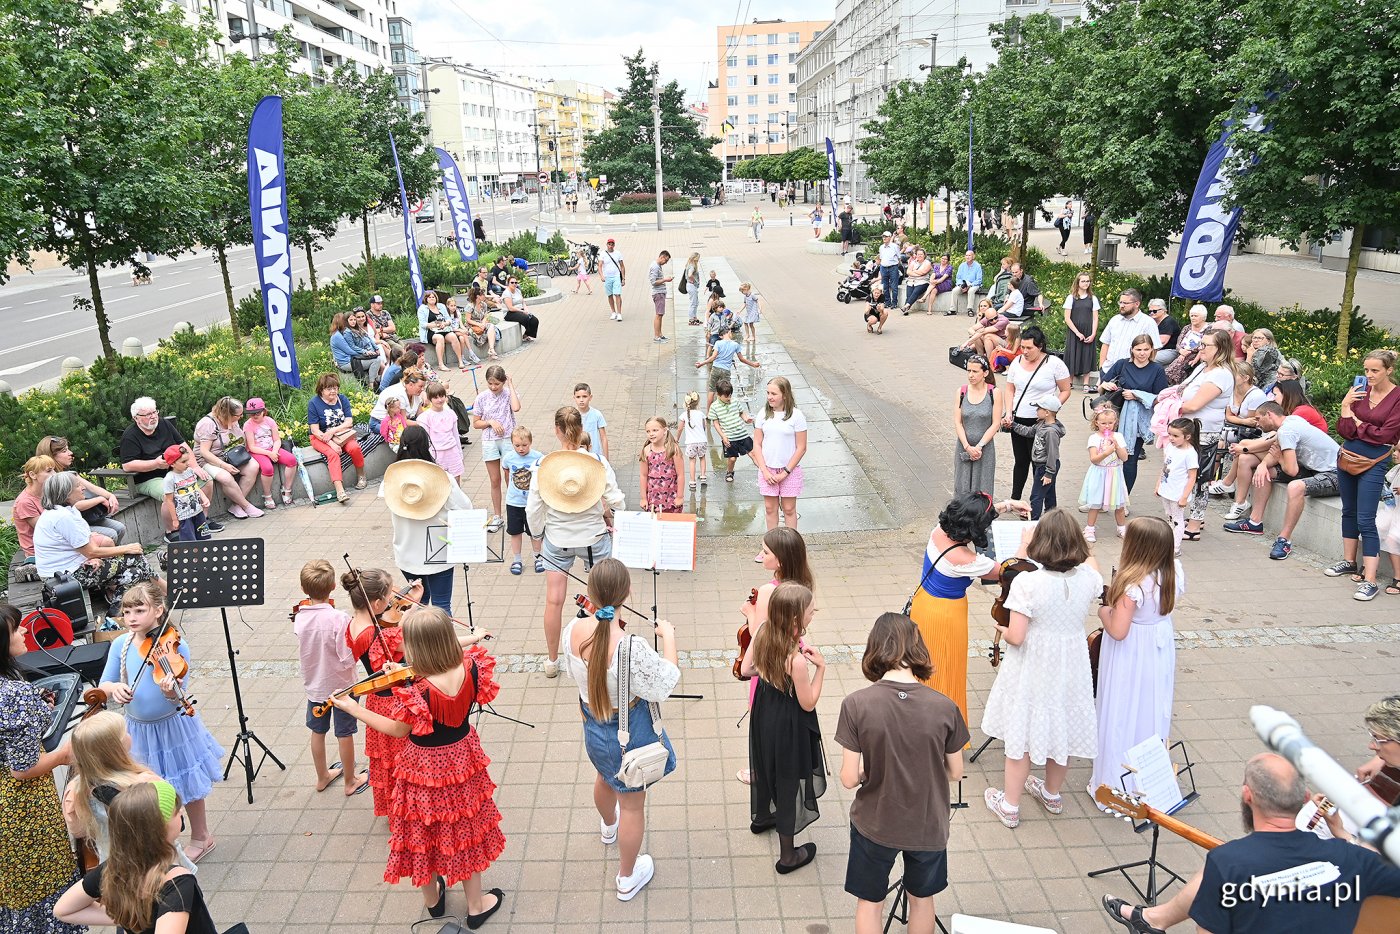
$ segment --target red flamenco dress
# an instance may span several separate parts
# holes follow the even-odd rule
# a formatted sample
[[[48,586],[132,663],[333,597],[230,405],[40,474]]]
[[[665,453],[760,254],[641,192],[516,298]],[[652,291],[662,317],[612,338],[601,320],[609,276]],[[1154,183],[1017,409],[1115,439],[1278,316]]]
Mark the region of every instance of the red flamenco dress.
[[[369,728],[365,733],[365,754],[369,761],[369,776],[375,816],[388,816],[390,812],[391,792],[394,766],[403,748],[408,742],[407,738],[391,736]],[[371,626],[363,630],[358,637],[352,637],[347,628],[347,641],[369,675],[382,671],[387,662],[403,664],[402,629],[396,626],[379,628]],[[366,709],[390,718],[394,704],[391,692],[386,690],[362,698]]]
[[[389,820],[391,837],[385,880],[393,884],[408,876],[416,887],[429,884],[437,874],[443,876],[448,887],[489,868],[504,850],[505,839],[500,829],[501,815],[491,795],[496,787],[487,770],[490,763],[468,718],[474,703],[489,703],[500,691],[493,679],[495,659],[477,645],[463,651],[467,674],[456,696],[447,696],[425,679],[393,689],[391,718],[411,725],[411,733],[394,766]]]

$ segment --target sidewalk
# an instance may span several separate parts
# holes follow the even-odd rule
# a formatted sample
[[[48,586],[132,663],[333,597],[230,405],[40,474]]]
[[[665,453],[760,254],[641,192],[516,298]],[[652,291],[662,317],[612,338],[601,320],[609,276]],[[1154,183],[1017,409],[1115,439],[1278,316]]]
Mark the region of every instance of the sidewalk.
[[[809,230],[770,227],[760,245],[737,228],[617,234],[631,268],[622,324],[609,321],[600,289],[541,308],[541,340],[503,361],[523,400],[521,418],[541,451],[553,450],[551,418],[579,380],[590,382],[608,425],[611,458],[630,505],[639,497],[637,459],[646,417],[673,411],[678,376],[693,368],[684,314],[666,316],[670,344],[653,344],[644,268],[659,250],[723,259],[765,297],[764,322],[812,393],[805,409],[823,412],[890,514],[892,529],[813,533],[808,537],[820,609],[810,636],[830,662],[819,710],[831,774],[820,818],[801,838],[818,843],[816,863],[789,877],[775,875],[776,842],[748,833],[747,791],[733,776],[746,763],[745,688],[728,674],[741,600],[767,577],[751,560],[759,541],[754,531],[700,538],[697,571],[660,576],[659,613],[675,622],[683,655],[682,689],[705,697],[668,702],[664,714],[679,754],[680,768],[649,793],[647,850],[656,858],[657,877],[636,901],[620,904],[611,893],[615,854],[599,844],[573,683],[541,676],[543,576],[512,577],[500,563],[470,569],[470,607],[459,575],[455,610],[491,630],[502,670],[499,712],[534,723],[533,729],[486,717],[479,724],[505,822],[507,850],[483,882],[507,890],[505,905],[484,930],[495,932],[850,932],[854,902],[843,893],[849,795],[835,779],[841,752],[832,739],[842,697],[864,685],[856,659],[872,619],[902,606],[916,580],[928,531],[951,488],[951,408],[963,372],[947,365],[944,350],[966,326],[966,318],[896,317],[879,338],[866,335],[853,308],[833,302],[830,259],[801,252]],[[415,889],[382,883],[387,823],[372,818],[369,797],[314,792],[295,642],[287,620],[302,563],[313,558],[391,568],[389,515],[370,489],[345,506],[299,507],[233,526],[221,538],[262,537],[267,541],[266,605],[229,613],[250,724],[288,765],[287,773],[265,765],[248,806],[238,776],[216,790],[208,806],[219,848],[200,864],[201,883],[221,928],[245,919],[256,934],[342,931],[399,934],[424,915]],[[1198,762],[1199,800],[1181,818],[1224,839],[1238,834],[1238,791],[1244,760],[1261,749],[1245,718],[1250,703],[1269,703],[1294,713],[1318,742],[1350,766],[1363,760],[1359,711],[1393,685],[1398,629],[1390,597],[1359,605],[1317,570],[1321,556],[1269,562],[1265,544],[1223,535],[1215,521],[1184,557],[1189,590],[1176,615],[1179,651],[1174,739],[1184,739]],[[1121,879],[1085,880],[1084,872],[1145,855],[1145,841],[1122,822],[1101,817],[1082,792],[1088,763],[1073,762],[1062,818],[1028,810],[1015,833],[1002,828],[981,806],[982,789],[1001,782],[998,744],[968,769],[949,847],[951,888],[936,901],[944,922],[955,911],[1081,934],[1117,932],[1098,909],[1099,894],[1130,895]],[[225,745],[238,732],[218,612],[176,613],[191,646],[202,715]],[[984,658],[991,593],[972,588],[970,704],[974,733],[994,677]],[[1072,504],[1083,476],[1084,425],[1070,405],[1060,500]],[[1166,834],[1162,859],[1187,876],[1201,865],[1202,852]],[[488,503],[479,446],[467,448],[468,492],[475,504]],[[762,511],[750,468],[725,493]],[[1104,522],[1097,558],[1105,570],[1115,564],[1119,545]],[[631,605],[649,608],[652,582],[637,572]],[[471,377],[452,373],[453,388],[470,398]],[[1012,459],[1003,449],[999,479],[1004,494]],[[449,910],[464,911],[461,892],[452,892]]]

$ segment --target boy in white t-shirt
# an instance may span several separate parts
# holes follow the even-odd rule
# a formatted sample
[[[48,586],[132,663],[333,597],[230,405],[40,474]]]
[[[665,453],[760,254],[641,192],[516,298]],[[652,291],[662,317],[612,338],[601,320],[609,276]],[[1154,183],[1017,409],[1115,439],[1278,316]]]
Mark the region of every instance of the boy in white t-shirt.
[[[1163,469],[1155,493],[1161,498],[1167,518],[1172,524],[1175,543],[1175,552],[1179,557],[1185,525],[1185,510],[1195,486],[1199,467],[1199,459],[1195,444],[1195,420],[1187,418],[1179,418],[1169,423],[1167,447],[1165,447]]]

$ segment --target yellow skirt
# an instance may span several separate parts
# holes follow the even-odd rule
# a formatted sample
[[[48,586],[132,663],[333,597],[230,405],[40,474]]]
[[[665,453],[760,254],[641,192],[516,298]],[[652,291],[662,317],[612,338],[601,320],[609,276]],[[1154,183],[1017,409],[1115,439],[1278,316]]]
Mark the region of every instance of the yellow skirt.
[[[913,599],[910,615],[920,631],[933,662],[933,676],[923,683],[953,700],[963,714],[964,722],[968,722],[967,697],[967,681],[969,638],[968,603],[966,596],[956,599],[933,597],[921,588]]]

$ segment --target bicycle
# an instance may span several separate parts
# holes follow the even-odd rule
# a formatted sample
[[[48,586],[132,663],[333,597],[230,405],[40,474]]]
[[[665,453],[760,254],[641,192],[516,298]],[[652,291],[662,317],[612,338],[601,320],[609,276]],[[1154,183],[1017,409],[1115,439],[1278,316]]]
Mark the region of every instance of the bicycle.
[[[573,266],[569,254],[564,254],[555,257],[549,262],[548,271],[551,276],[560,277],[568,276],[573,270]]]

